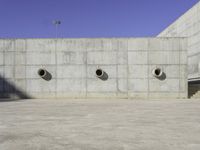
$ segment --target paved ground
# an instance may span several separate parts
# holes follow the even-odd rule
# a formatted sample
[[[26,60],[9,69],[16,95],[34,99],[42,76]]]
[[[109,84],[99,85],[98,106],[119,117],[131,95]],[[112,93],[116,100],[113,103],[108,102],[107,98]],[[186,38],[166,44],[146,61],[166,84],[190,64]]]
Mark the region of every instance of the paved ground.
[[[200,150],[200,101],[182,100],[143,101],[129,100],[19,100],[21,101],[0,102],[0,150],[94,150],[98,149],[101,150],[174,150]]]

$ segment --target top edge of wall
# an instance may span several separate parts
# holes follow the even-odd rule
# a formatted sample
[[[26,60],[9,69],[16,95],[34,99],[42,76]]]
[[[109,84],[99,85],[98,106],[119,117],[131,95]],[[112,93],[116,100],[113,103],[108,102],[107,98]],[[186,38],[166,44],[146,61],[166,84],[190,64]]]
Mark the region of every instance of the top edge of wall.
[[[119,40],[138,39],[185,39],[188,37],[128,37],[122,38],[124,37],[120,38],[114,38],[116,37],[111,38],[107,38],[101,37],[103,38],[0,38],[0,40],[90,40],[88,39],[93,40],[103,39],[102,40],[104,39],[107,40],[105,39],[116,40],[114,39]]]

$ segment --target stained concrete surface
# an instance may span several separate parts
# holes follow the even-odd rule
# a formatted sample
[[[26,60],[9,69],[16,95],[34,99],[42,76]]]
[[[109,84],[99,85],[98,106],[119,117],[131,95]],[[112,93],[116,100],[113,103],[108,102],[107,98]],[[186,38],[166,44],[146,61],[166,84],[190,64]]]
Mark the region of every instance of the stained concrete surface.
[[[101,100],[97,100],[91,99],[89,100],[26,100],[3,102],[0,103],[0,150],[84,150],[91,150],[95,149],[104,150],[127,150],[131,149],[136,150],[200,150],[200,101],[196,100],[132,100]]]
[[[187,38],[163,38],[83,38],[73,39],[69,38],[59,39],[0,39],[0,98],[16,96],[20,97],[18,90],[26,97],[37,98],[67,98],[71,97],[76,98],[103,98],[107,97],[126,98],[155,98],[159,97],[187,98]],[[166,79],[162,81],[156,78],[152,74],[152,70],[159,67],[166,75]],[[96,77],[96,70],[100,68],[108,74],[108,80],[103,81]],[[52,80],[46,80],[38,75],[39,69],[44,69],[49,72]],[[18,91],[13,90],[12,84]]]
[[[188,78],[190,79],[195,78],[199,78],[200,76],[200,69],[198,68],[200,57],[200,1],[190,9],[180,17],[173,23],[158,35],[158,37],[188,37]]]

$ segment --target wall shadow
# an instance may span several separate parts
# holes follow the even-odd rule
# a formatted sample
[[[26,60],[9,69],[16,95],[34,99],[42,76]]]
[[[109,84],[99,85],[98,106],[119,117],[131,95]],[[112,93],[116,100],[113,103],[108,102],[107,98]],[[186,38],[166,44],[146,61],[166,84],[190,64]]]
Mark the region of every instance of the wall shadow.
[[[19,100],[26,99],[31,99],[32,97],[26,94],[26,93],[19,89],[13,84],[8,81],[0,75],[0,102],[6,102]]]
[[[166,73],[163,72],[161,76],[156,78],[160,79],[159,80],[163,81],[167,78]]]
[[[47,81],[49,81],[53,78],[52,77],[51,73],[46,70],[47,69],[41,69],[41,67],[38,71],[38,75],[43,79]]]
[[[200,81],[198,80],[196,81],[189,81],[188,84],[188,98],[190,98],[194,95],[199,91],[200,91]]]
[[[47,81],[50,81],[52,78],[51,72],[50,74],[47,70],[46,72],[46,75],[43,77],[42,78]]]
[[[100,79],[104,81],[108,80],[108,78],[109,78],[107,73],[105,72],[102,73],[104,74],[100,77],[97,77]]]

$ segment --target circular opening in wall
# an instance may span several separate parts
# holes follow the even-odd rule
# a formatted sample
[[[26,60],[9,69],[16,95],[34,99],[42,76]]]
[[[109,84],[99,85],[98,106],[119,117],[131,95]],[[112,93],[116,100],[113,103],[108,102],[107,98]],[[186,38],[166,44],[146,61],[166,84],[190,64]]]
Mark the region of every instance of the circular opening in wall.
[[[159,68],[155,68],[155,70],[154,68],[152,72],[153,76],[157,77],[161,77],[163,73],[163,71]]]
[[[96,71],[96,75],[99,77],[101,77],[103,75],[103,71],[101,69],[97,69]]]
[[[159,68],[155,70],[155,75],[158,76],[160,75],[161,71]]]
[[[38,70],[38,74],[40,77],[44,77],[46,74],[46,70],[42,69],[40,69]]]

